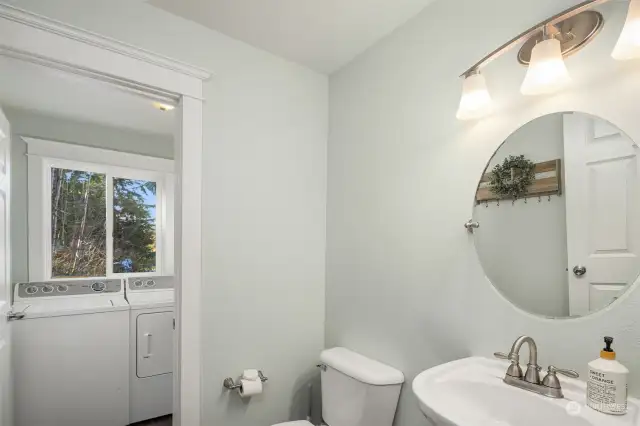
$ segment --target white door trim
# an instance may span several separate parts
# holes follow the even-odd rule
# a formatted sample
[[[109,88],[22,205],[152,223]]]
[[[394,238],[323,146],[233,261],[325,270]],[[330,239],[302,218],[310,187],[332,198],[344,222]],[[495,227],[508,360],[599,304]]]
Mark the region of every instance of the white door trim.
[[[13,399],[12,391],[14,376],[11,367],[11,328],[7,319],[7,315],[10,311],[11,296],[12,292],[11,285],[11,263],[10,240],[11,229],[10,222],[11,190],[11,133],[10,124],[0,107],[0,139],[1,143],[0,150],[0,199],[5,199],[2,208],[4,219],[0,224],[0,229],[3,235],[0,239],[1,248],[0,259],[3,268],[0,269],[0,402],[0,424],[12,425],[14,420]]]
[[[172,59],[5,4],[0,3],[0,54],[19,58],[84,75],[157,97],[170,98],[177,101],[176,115],[178,124],[176,132],[176,172],[179,198],[176,211],[176,230],[175,269],[179,284],[176,289],[177,344],[176,349],[174,424],[192,426],[201,425],[201,303],[202,277],[201,241],[202,143],[202,83],[211,76],[207,71]]]
[[[212,77],[207,71],[155,53],[27,11],[11,5],[0,3],[0,16],[3,20],[3,24],[0,28],[0,54],[19,57],[35,62],[81,74],[105,81],[119,80],[120,85],[133,87],[145,91],[202,98],[202,82]],[[51,50],[49,42],[54,43],[55,49]],[[124,66],[131,67],[125,71]]]
[[[172,70],[199,80],[207,80],[211,76],[209,71],[129,44],[95,33],[84,30],[65,23],[48,18],[10,5],[0,4],[0,17],[6,18],[16,22],[28,25],[52,33],[99,47],[103,49],[108,49],[118,53],[168,69]]]

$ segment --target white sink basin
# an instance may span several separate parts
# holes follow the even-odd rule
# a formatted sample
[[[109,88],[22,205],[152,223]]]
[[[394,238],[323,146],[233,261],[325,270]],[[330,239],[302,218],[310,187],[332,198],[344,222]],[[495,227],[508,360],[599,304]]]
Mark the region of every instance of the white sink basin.
[[[425,371],[417,376],[413,381],[412,388],[419,401],[421,409],[425,415],[439,426],[640,426],[639,412],[640,401],[629,397],[628,414],[621,416],[617,416],[602,414],[586,406],[585,395],[586,383],[578,380],[561,377],[564,399],[553,399],[507,385],[502,380],[509,364],[508,361],[495,360],[479,357],[471,357],[441,365]]]

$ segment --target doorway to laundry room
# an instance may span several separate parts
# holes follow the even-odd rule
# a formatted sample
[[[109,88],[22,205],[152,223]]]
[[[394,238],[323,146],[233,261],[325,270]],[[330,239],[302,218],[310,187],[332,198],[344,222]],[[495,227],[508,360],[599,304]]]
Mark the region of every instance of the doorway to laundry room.
[[[11,333],[9,350],[0,352],[13,384],[2,392],[3,409],[12,410],[15,426],[82,426],[171,425],[173,409],[173,380],[175,335],[174,216],[177,192],[174,159],[175,100],[10,57],[0,56],[0,159],[2,175],[0,189],[4,239],[6,290],[9,323],[1,333]]]

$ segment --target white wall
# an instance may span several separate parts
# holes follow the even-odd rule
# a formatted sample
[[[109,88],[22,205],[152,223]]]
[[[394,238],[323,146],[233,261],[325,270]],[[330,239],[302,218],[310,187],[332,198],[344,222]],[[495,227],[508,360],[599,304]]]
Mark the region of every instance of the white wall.
[[[526,28],[579,1],[567,0],[455,0],[434,2],[424,12],[330,78],[330,136],[328,161],[327,260],[327,346],[344,345],[404,370],[408,383],[404,386],[396,426],[425,425],[409,383],[421,370],[458,358],[474,355],[490,356],[495,351],[507,351],[517,336],[528,333],[538,341],[540,363],[572,368],[586,374],[586,363],[598,356],[603,334],[615,335],[619,359],[632,370],[630,389],[632,395],[640,395],[640,292],[636,287],[606,310],[581,319],[549,320],[527,314],[507,302],[487,281],[474,248],[473,239],[462,226],[472,215],[473,198],[480,174],[498,146],[517,128],[542,114],[579,109],[610,121],[636,140],[640,140],[640,124],[637,119],[637,100],[640,95],[639,64],[619,64],[609,58],[627,3],[612,2],[603,9],[617,11],[606,16],[607,24],[589,47],[566,61],[578,87],[552,97],[525,100],[518,92],[526,69],[515,62],[515,51],[492,63],[485,72],[499,111],[492,118],[465,124],[455,119],[462,84],[457,76],[486,54]],[[616,75],[588,84],[585,79],[591,75],[618,71]]]
[[[18,109],[3,108],[11,125],[12,134],[11,147],[12,175],[11,186],[11,242],[12,282],[21,282],[28,281],[28,204],[26,143],[19,136],[27,136],[139,154],[164,158],[173,158],[173,137],[165,135],[156,135],[55,117]]]
[[[308,376],[317,374],[315,364],[324,344],[324,307],[326,184],[326,150],[328,118],[328,82],[326,77],[138,1],[120,0],[105,2],[78,0],[17,0],[14,4],[101,34],[209,69],[215,76],[204,87],[206,102],[204,108],[203,268],[204,285],[203,424],[234,426],[263,426],[306,415]],[[222,390],[224,377],[239,375],[244,368],[261,368],[270,379],[265,394],[246,403]]]
[[[503,200],[499,205],[495,202],[484,203],[474,206],[473,219],[480,223],[480,228],[474,231],[474,243],[486,275],[501,293],[513,303],[531,313],[558,317],[569,316],[569,293],[567,271],[566,201],[564,196],[541,197],[515,201]],[[510,155],[523,155],[535,163],[559,159],[564,165],[563,114],[554,114],[542,117],[526,124],[508,137],[489,162],[487,172]]]

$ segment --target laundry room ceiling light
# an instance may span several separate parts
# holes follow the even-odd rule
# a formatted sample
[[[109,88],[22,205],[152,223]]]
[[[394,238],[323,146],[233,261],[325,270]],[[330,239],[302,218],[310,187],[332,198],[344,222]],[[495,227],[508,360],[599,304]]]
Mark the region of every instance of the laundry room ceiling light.
[[[152,104],[154,108],[155,108],[161,111],[166,112],[171,111],[175,109],[175,106],[167,103],[157,102],[153,102]]]

